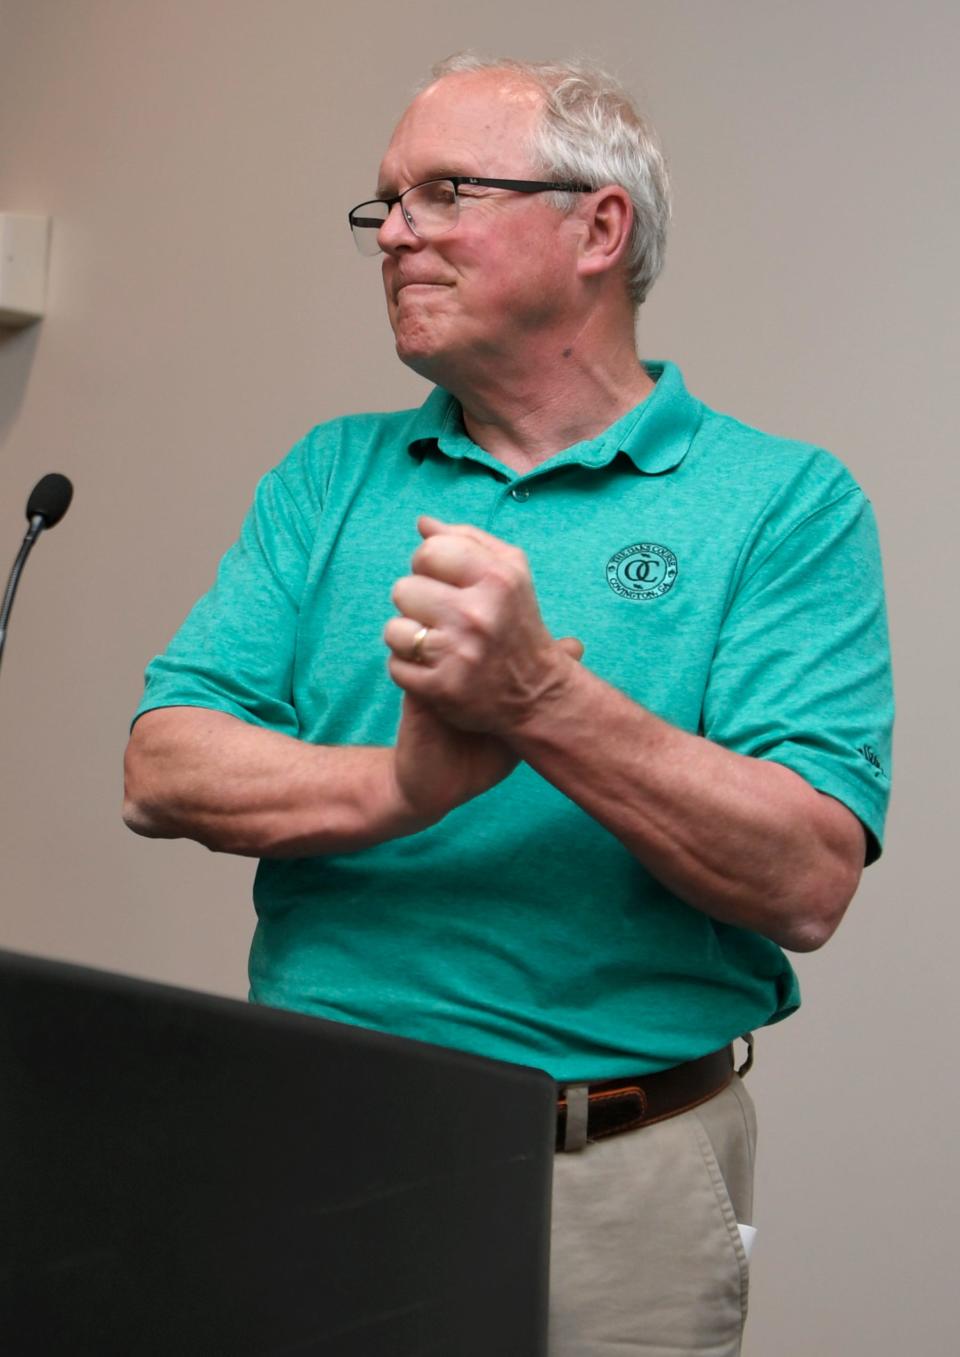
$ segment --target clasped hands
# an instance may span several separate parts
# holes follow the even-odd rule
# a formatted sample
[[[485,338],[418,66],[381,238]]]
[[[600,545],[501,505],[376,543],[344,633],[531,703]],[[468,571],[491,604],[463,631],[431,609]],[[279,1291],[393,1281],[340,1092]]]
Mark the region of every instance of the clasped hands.
[[[399,792],[417,814],[430,823],[500,781],[514,768],[518,760],[510,739],[569,679],[572,660],[580,660],[584,647],[574,638],[554,639],[542,621],[525,553],[472,525],[450,525],[424,515],[417,522],[423,540],[412,557],[411,574],[396,581],[391,597],[401,615],[388,621],[383,637],[391,652],[387,665],[392,679],[405,693],[395,752],[395,776]]]

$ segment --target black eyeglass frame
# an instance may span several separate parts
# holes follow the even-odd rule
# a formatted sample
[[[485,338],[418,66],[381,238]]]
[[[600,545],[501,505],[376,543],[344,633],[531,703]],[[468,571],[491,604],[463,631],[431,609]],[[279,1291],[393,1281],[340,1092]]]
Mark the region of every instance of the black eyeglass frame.
[[[386,207],[388,216],[394,205],[401,204],[401,211],[404,197],[409,193],[433,183],[450,183],[453,187],[455,196],[459,197],[459,188],[463,185],[509,189],[518,193],[533,194],[552,191],[558,192],[589,193],[595,191],[593,186],[577,181],[550,182],[546,181],[505,179],[460,175],[456,176],[443,176],[411,186],[400,194],[387,198],[366,200],[348,211],[348,220],[351,230],[355,228],[368,229],[383,227],[384,220],[358,218],[356,214],[363,208],[378,203]],[[415,236],[419,234],[404,212],[404,219]]]

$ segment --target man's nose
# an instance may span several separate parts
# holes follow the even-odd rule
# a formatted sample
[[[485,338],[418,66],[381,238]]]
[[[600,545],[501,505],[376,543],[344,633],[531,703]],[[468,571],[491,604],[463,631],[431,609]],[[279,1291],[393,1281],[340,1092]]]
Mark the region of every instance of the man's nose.
[[[391,207],[385,220],[378,232],[378,242],[381,250],[385,253],[392,253],[398,250],[421,247],[425,243],[412,230],[403,212],[401,203],[397,202]]]

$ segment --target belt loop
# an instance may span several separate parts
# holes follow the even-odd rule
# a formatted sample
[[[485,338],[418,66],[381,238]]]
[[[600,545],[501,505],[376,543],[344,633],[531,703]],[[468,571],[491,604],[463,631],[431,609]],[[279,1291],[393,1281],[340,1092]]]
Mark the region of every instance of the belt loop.
[[[563,1147],[564,1152],[582,1151],[587,1142],[588,1112],[588,1086],[581,1085],[565,1088],[566,1114]]]
[[[743,1064],[736,1069],[736,1073],[741,1079],[745,1077],[752,1067],[754,1062],[754,1036],[752,1031],[741,1035],[741,1039],[747,1047],[747,1054]]]

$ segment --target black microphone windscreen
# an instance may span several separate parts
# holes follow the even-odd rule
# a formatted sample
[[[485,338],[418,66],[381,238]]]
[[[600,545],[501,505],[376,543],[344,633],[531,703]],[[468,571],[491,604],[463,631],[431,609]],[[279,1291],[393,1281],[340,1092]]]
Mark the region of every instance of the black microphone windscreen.
[[[56,525],[65,514],[72,500],[73,488],[71,481],[64,475],[57,473],[49,473],[41,478],[32,491],[26,506],[26,518],[31,521],[38,514],[44,519],[46,528]]]

